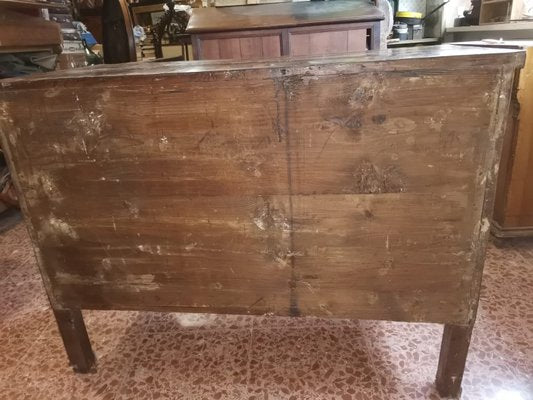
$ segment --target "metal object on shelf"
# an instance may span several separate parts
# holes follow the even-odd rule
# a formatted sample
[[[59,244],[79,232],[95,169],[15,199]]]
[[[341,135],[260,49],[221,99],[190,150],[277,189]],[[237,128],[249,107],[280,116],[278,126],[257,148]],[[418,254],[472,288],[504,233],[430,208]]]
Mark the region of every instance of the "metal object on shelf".
[[[406,40],[408,40],[408,28],[407,24],[403,23],[398,23],[393,25],[393,38],[397,38],[401,41]]]
[[[398,11],[396,14],[396,20],[400,31],[397,37],[401,40],[405,40],[422,39],[424,36],[423,22],[422,13],[417,12],[405,11]],[[407,30],[406,35],[404,30]]]

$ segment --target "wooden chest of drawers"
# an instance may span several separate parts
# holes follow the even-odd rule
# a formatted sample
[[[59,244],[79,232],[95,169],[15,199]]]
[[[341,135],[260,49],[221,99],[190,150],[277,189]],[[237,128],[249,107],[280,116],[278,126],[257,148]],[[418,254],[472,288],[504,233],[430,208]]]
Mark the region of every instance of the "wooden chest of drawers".
[[[89,371],[95,362],[79,309],[125,309],[337,317],[446,323],[437,381],[441,394],[458,395],[472,326],[475,319],[503,128],[515,69],[524,62],[523,51],[450,47],[421,48],[330,59],[284,60],[269,63],[237,62],[145,63],[97,67],[0,82],[0,128],[42,274],[72,364],[79,371]]]

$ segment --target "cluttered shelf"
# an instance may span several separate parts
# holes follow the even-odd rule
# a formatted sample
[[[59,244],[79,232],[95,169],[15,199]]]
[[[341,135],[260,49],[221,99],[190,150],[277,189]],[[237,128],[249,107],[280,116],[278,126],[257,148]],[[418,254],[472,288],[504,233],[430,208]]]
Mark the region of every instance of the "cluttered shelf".
[[[533,20],[531,21],[522,21],[502,23],[485,24],[481,25],[461,26],[445,28],[447,33],[464,32],[487,31],[503,31],[526,30],[533,30]]]

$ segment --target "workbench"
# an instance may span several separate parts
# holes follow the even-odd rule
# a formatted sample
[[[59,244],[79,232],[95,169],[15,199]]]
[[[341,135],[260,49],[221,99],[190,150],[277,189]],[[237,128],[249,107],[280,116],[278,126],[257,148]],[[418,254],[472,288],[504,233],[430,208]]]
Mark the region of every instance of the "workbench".
[[[445,324],[436,385],[442,395],[458,396],[477,307],[504,127],[515,70],[524,64],[524,51],[451,46],[447,45],[315,59],[283,59],[267,62],[205,61],[182,63],[134,63],[86,68],[0,82],[0,130],[44,282],[71,364],[79,373],[94,370],[95,361],[80,309],[157,310],[167,311],[388,320]]]

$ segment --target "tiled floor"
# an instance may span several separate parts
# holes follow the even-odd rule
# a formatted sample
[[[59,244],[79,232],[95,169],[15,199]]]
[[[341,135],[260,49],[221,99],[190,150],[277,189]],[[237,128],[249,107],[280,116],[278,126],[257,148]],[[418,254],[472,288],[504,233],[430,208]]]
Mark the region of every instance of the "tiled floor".
[[[20,224],[0,237],[0,399],[7,399],[254,399],[260,400],[339,399],[438,399],[433,386],[442,329],[439,325],[315,319],[301,319],[123,312],[85,312],[86,322],[98,360],[98,373],[86,375],[75,375],[68,366],[61,342],[39,278],[24,225]],[[491,245],[486,266],[480,310],[473,336],[463,387],[463,399],[500,400],[533,400],[533,241],[522,240],[497,248]]]

